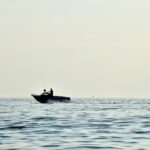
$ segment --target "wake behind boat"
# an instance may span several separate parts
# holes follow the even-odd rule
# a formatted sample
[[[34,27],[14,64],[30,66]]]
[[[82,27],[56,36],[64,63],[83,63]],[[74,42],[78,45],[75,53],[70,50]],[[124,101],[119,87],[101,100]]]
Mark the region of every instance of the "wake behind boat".
[[[33,96],[38,102],[42,103],[46,103],[59,102],[70,102],[70,97],[60,96],[53,96],[53,91],[51,88],[50,92],[46,92],[46,91],[45,89],[43,93],[39,95],[34,94],[30,95]]]

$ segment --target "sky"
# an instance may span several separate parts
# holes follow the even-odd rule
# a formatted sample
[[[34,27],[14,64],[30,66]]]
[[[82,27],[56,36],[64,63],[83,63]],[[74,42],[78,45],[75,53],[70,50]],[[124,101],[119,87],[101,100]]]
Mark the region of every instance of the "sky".
[[[53,88],[54,94],[75,97],[89,97],[93,96],[98,97],[150,97],[150,23],[150,0],[1,0],[0,3],[0,97],[17,97],[28,97],[33,93],[41,93],[44,88],[48,89]]]

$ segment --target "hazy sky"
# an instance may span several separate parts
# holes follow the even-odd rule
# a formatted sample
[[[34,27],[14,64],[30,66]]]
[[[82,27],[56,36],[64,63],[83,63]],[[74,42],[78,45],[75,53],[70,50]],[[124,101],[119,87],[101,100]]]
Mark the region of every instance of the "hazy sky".
[[[0,0],[0,96],[28,96],[32,93],[42,92],[43,88],[54,88],[54,92],[58,95],[75,96],[100,96],[105,97],[109,96],[146,97],[150,97],[150,0]]]

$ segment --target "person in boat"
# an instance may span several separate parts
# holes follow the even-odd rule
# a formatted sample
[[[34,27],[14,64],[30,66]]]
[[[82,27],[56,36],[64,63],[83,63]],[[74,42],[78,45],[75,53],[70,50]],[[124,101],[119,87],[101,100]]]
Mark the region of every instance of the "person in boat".
[[[47,93],[46,89],[44,89],[42,94],[40,95],[48,95],[48,91]]]
[[[49,92],[49,95],[52,96],[53,96],[53,92],[52,87]]]

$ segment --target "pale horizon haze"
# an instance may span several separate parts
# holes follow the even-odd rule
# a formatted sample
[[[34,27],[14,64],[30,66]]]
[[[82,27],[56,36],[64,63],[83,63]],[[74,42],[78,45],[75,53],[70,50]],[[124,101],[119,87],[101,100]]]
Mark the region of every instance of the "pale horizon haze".
[[[54,94],[75,97],[81,96],[86,97],[94,96],[99,97],[150,97],[150,0],[1,0],[0,3],[0,97],[9,97],[13,96],[20,97],[28,97],[33,93],[41,93],[45,87],[48,91],[52,87],[54,90]]]

